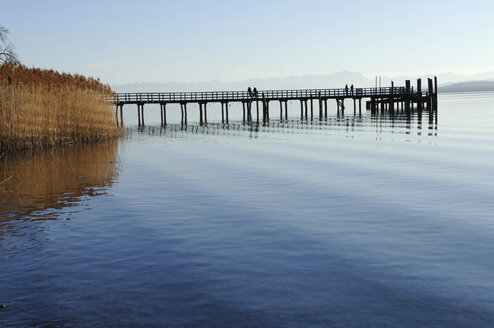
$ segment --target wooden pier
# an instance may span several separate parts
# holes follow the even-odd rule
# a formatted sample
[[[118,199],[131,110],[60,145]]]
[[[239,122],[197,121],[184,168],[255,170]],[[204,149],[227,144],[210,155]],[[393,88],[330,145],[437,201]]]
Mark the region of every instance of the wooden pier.
[[[229,123],[229,103],[236,102],[242,103],[243,115],[243,121],[249,123],[269,122],[271,113],[270,104],[274,102],[279,102],[279,120],[288,119],[288,101],[300,101],[300,119],[316,118],[322,119],[328,117],[328,100],[335,100],[338,112],[344,113],[345,107],[345,100],[352,100],[354,113],[362,111],[362,99],[366,99],[365,108],[373,112],[392,111],[399,109],[409,111],[415,108],[419,111],[425,110],[437,111],[437,77],[428,80],[427,90],[422,90],[422,81],[418,78],[415,90],[408,79],[403,86],[394,86],[393,81],[390,87],[360,88],[347,87],[338,89],[269,90],[240,91],[192,92],[135,93],[117,93],[111,100],[115,104],[117,124],[123,126],[123,106],[129,104],[136,104],[138,109],[138,126],[144,126],[144,104],[160,104],[161,126],[167,125],[167,104],[179,104],[181,112],[181,124],[187,125],[187,105],[192,103],[199,104],[199,123],[204,124],[208,123],[207,114],[207,103],[221,103],[221,123]]]

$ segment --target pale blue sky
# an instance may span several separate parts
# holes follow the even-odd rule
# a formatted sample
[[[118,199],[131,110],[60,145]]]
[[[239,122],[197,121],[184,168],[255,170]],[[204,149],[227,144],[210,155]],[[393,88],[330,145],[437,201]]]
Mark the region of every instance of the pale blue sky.
[[[100,0],[68,1],[0,0],[0,24],[10,29],[10,40],[15,43],[22,62],[28,65],[96,76],[111,84],[138,82],[188,82],[214,80],[233,81],[253,78],[282,77],[293,75],[326,74],[346,70],[364,73],[369,76],[380,75],[418,75],[450,72],[468,74],[494,70],[494,1],[359,1],[233,1],[114,1]]]

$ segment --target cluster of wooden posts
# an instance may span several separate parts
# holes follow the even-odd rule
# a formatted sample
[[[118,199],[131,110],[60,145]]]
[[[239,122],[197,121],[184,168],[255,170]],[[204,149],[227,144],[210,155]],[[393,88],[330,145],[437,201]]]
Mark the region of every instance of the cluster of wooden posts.
[[[415,109],[419,112],[423,110],[433,111],[437,111],[437,77],[428,79],[428,88],[426,92],[422,91],[422,79],[417,79],[416,91],[413,91],[410,80],[405,80],[405,92],[396,94],[391,93],[384,96],[371,96],[370,101],[367,101],[366,108],[372,112],[385,111],[394,112],[392,111],[399,110],[410,111]],[[395,89],[392,82],[391,91]]]

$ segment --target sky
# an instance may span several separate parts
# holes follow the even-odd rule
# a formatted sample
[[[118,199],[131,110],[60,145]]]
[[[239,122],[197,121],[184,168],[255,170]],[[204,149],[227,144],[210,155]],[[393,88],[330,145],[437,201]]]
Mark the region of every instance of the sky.
[[[342,71],[360,72],[367,76],[384,75],[390,76],[452,73],[469,75],[494,70],[494,1],[421,0],[411,1],[332,1],[328,0],[272,1],[268,0],[230,1],[211,0],[195,1],[98,0],[70,1],[0,0],[0,24],[10,30],[9,38],[15,45],[21,62],[27,65],[93,76],[111,84],[120,84],[138,82],[158,82],[239,81],[248,79],[324,74]]]

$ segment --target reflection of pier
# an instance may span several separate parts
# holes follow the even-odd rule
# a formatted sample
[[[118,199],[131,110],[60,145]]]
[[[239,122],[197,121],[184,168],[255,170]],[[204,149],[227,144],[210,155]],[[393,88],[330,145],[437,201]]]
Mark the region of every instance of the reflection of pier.
[[[116,106],[117,124],[123,125],[123,105],[128,104],[136,104],[138,109],[138,126],[144,125],[144,104],[160,104],[161,126],[167,125],[167,112],[166,105],[171,104],[180,104],[181,112],[181,124],[187,124],[187,104],[194,103],[199,105],[199,124],[207,124],[207,103],[221,103],[221,123],[229,123],[229,103],[236,102],[242,103],[243,115],[243,122],[253,123],[270,122],[270,103],[279,101],[279,120],[288,119],[288,101],[300,101],[300,119],[316,118],[323,119],[328,117],[328,100],[332,99],[336,101],[338,113],[345,113],[345,100],[353,100],[353,112],[361,114],[362,110],[362,99],[369,99],[366,104],[366,108],[372,112],[385,111],[393,112],[400,109],[409,112],[415,108],[420,111],[424,108],[430,111],[437,111],[437,77],[433,80],[428,78],[428,91],[422,91],[421,79],[418,79],[416,89],[412,88],[409,80],[406,81],[405,86],[395,87],[393,81],[390,87],[360,88],[322,89],[290,90],[260,90],[255,92],[247,91],[191,92],[139,93],[116,93],[112,100]],[[118,115],[120,111],[120,122]],[[259,115],[262,109],[262,116]]]
[[[376,131],[385,131],[395,134],[409,134],[414,130],[419,135],[437,136],[437,111],[431,111],[413,110],[407,111],[403,109],[392,112],[374,112],[369,115],[344,115],[340,114],[321,119],[308,119],[272,120],[258,124],[239,121],[224,123],[184,124],[168,124],[164,126],[140,126],[136,129],[128,129],[127,135],[131,135],[136,132],[143,135],[152,136],[180,137],[186,134],[221,135],[236,136],[258,136],[258,133],[307,134],[315,133],[324,135],[339,131]]]

